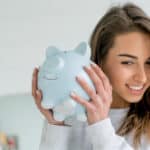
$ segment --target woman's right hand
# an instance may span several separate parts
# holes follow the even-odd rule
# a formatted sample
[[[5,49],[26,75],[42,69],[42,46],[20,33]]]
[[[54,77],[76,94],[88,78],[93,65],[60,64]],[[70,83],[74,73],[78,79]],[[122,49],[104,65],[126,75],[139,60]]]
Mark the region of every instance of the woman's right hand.
[[[40,111],[45,117],[50,124],[59,125],[64,125],[64,122],[62,121],[57,121],[53,118],[53,114],[52,110],[48,109],[44,109],[41,105],[42,97],[42,93],[38,88],[37,84],[38,72],[39,71],[38,68],[35,68],[33,72],[32,81],[32,95],[35,101],[37,107]]]

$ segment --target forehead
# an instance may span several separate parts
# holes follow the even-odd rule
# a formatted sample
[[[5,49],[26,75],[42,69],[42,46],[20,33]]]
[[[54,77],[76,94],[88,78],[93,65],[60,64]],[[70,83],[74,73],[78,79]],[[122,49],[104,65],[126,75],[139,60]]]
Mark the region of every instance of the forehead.
[[[116,36],[114,40],[114,44],[110,51],[110,55],[115,55],[121,53],[125,53],[134,55],[138,57],[146,57],[150,56],[150,35],[144,33],[138,32],[130,32],[132,33],[127,33],[119,35]]]

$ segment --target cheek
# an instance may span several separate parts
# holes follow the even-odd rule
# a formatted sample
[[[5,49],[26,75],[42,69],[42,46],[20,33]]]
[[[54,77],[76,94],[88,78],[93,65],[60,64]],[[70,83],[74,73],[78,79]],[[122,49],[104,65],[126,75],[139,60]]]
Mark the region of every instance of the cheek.
[[[130,81],[132,74],[133,73],[129,72],[129,70],[124,69],[120,66],[117,66],[113,68],[109,68],[107,72],[106,73],[111,83],[114,88],[117,87],[123,86]]]

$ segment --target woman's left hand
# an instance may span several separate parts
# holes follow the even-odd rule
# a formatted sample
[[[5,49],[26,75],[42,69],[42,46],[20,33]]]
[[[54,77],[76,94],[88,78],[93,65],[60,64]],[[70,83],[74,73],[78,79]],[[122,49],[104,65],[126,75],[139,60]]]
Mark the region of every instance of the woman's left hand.
[[[108,115],[110,107],[112,100],[112,87],[107,77],[98,65],[94,64],[91,64],[91,66],[85,67],[84,68],[87,73],[91,79],[95,87],[95,89],[91,88],[87,83],[81,76],[79,78],[77,75],[77,81],[89,96],[90,97],[90,101],[88,101],[84,99],[75,93],[73,92],[71,93],[71,97],[77,102],[84,106],[86,109],[87,115],[87,119],[89,124],[93,124],[104,119],[108,117]]]

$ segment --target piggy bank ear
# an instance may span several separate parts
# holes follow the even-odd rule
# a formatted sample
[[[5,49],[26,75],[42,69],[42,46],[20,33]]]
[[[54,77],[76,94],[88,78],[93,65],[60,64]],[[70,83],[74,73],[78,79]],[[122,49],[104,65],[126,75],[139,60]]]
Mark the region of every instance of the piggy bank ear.
[[[86,43],[87,42],[81,42],[75,49],[74,51],[79,54],[83,56],[87,56],[85,57],[90,58],[91,55],[91,51],[89,47]]]
[[[46,50],[46,56],[47,58],[55,55],[61,51],[57,48],[53,46],[49,46]]]

